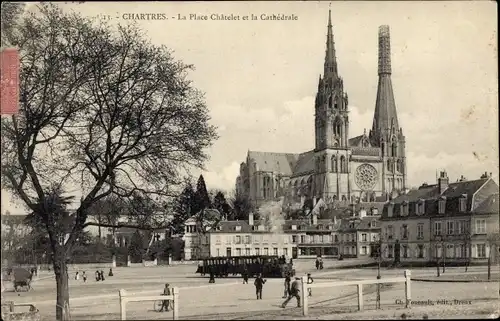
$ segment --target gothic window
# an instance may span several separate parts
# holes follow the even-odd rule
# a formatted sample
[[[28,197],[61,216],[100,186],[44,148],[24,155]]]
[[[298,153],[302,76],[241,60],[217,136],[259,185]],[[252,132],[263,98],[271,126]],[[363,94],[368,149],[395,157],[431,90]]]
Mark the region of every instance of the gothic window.
[[[310,197],[312,194],[313,184],[313,180],[312,176],[310,176],[307,182],[309,183],[307,183],[308,189],[308,194],[306,194]]]
[[[392,149],[392,157],[396,157],[397,155],[397,146],[396,142],[393,142],[391,147]]]
[[[329,98],[329,107],[331,110],[332,106],[332,101],[333,99],[331,95]]]
[[[404,164],[402,160],[400,162],[400,167],[399,171],[402,173],[404,173]]]
[[[386,155],[385,154],[385,143],[382,143],[381,146],[382,156]]]
[[[391,160],[388,160],[387,163],[387,171],[392,171],[392,164]]]
[[[337,157],[334,155],[333,154],[331,161],[332,170],[333,172],[337,172],[338,171],[337,162]]]
[[[294,197],[298,196],[297,195],[298,187],[298,182],[296,181],[295,180],[293,188],[293,192],[292,192]]]
[[[334,109],[338,109],[338,104],[339,103],[335,102],[334,107]]]
[[[341,173],[345,173],[347,170],[347,166],[345,157],[342,155],[340,158],[340,171]]]

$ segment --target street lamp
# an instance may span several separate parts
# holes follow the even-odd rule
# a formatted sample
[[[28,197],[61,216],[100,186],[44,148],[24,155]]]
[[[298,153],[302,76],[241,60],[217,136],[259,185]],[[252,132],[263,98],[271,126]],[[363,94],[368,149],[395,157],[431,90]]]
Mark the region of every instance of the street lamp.
[[[435,239],[436,243],[435,245],[436,257],[436,263],[437,273],[437,277],[440,277],[439,259],[440,259],[438,255],[438,245],[442,240],[442,236],[440,235],[435,235]]]

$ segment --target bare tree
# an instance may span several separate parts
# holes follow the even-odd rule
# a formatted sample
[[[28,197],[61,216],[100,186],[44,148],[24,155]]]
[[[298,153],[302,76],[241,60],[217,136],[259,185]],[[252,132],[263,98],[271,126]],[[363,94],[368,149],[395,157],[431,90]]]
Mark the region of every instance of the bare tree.
[[[112,194],[125,199],[139,194],[146,198],[155,195],[162,200],[172,196],[183,172],[192,166],[201,167],[207,158],[205,151],[217,137],[215,128],[209,125],[208,110],[200,92],[194,89],[186,76],[191,67],[175,60],[166,48],[154,46],[134,27],[120,26],[117,31],[108,26],[77,15],[64,13],[54,4],[40,4],[38,14],[30,14],[22,21],[9,42],[19,47],[21,56],[20,113],[8,119],[2,117],[2,187],[10,189],[30,209],[36,213],[45,224],[50,241],[57,286],[56,319],[68,320],[69,300],[67,259],[80,233],[86,226],[99,224],[87,221],[90,209],[96,202]],[[50,201],[54,190],[68,191],[81,185],[83,195],[74,212],[69,235],[62,241],[58,238],[61,216]]]

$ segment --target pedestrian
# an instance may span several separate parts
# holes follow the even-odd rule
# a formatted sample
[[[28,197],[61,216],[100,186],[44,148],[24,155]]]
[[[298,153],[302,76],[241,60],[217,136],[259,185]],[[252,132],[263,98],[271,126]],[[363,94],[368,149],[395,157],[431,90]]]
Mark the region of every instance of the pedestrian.
[[[322,270],[323,268],[323,261],[324,260],[320,259],[319,264],[319,269]]]
[[[284,293],[283,298],[287,298],[290,294],[290,292],[291,278],[289,273],[286,273],[284,283]]]
[[[248,276],[249,272],[248,274],[248,269],[246,265],[245,265],[242,272],[243,282],[243,284],[248,284],[248,278],[249,278]]]
[[[291,286],[289,295],[287,299],[282,303],[281,307],[284,308],[285,308],[289,301],[294,297],[296,298],[297,302],[297,307],[301,307],[300,298],[300,294],[299,296],[300,291],[301,279],[298,277],[296,277]]]
[[[312,279],[310,272],[309,274],[308,272],[307,277],[307,284],[311,284],[314,283],[313,277]],[[312,290],[309,286],[308,288],[308,296],[311,297],[312,295]]]
[[[315,262],[315,266],[318,271],[319,268],[319,263],[320,265],[318,257]]]
[[[209,279],[209,283],[215,283],[215,277],[214,272],[212,266],[210,269]]]
[[[263,286],[266,282],[268,280],[263,279],[261,274],[260,272],[254,282],[255,287],[256,289],[256,293],[257,299],[262,299],[262,294]]]
[[[104,275],[104,273],[102,269],[100,272],[100,277],[103,282],[105,280]]]
[[[85,273],[85,271],[83,271],[82,276],[82,278],[84,282],[85,283],[87,279],[87,277]]]
[[[160,312],[164,312],[163,311],[165,307],[165,312],[169,312],[170,300],[163,300],[161,310],[160,308]],[[170,288],[168,283],[164,285],[166,286],[165,287],[162,295],[166,296],[170,296],[171,294]]]
[[[97,270],[96,269],[95,275],[96,281],[100,281],[101,280],[101,276],[99,271]]]
[[[113,276],[113,272],[111,267],[108,274],[108,276],[112,277]]]
[[[79,280],[79,272],[77,271],[75,275],[75,280]]]

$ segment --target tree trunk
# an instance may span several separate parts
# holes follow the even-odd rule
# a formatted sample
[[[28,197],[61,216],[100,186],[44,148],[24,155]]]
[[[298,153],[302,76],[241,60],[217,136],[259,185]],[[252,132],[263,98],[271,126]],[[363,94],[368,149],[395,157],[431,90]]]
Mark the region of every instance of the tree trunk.
[[[59,249],[54,255],[53,266],[55,274],[56,279],[57,291],[56,314],[56,320],[61,321],[66,321],[70,320],[69,305],[69,281],[68,268],[67,264],[66,257],[63,250]]]

